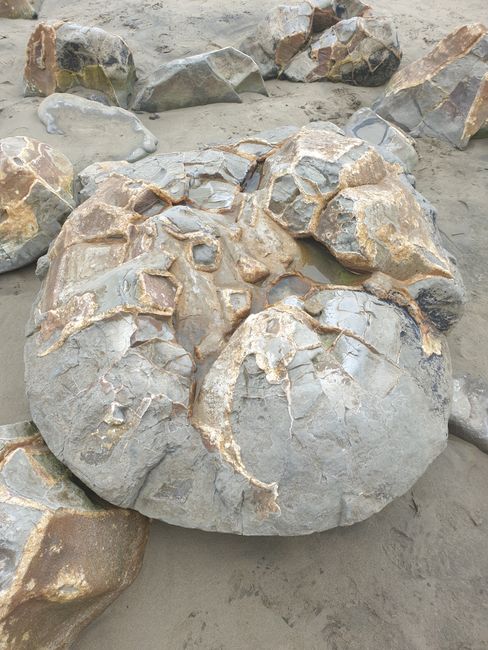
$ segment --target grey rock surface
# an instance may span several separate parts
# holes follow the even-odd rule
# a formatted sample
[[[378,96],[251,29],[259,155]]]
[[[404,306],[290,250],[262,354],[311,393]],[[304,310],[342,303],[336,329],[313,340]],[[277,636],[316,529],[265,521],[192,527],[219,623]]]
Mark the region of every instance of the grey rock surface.
[[[415,137],[427,136],[442,139],[461,149],[466,147],[471,137],[485,127],[488,120],[488,30],[483,24],[471,24],[460,27],[437,44],[429,54],[399,71],[391,80],[384,93],[373,105],[373,109],[387,120],[396,124]]]
[[[482,451],[488,454],[488,383],[483,378],[466,375],[453,378],[453,396],[451,412],[449,420],[449,432],[475,445]]]
[[[81,173],[83,202],[72,214],[42,264],[44,280],[28,329],[25,355],[27,390],[32,415],[55,455],[95,492],[112,502],[174,524],[249,535],[300,535],[362,520],[408,489],[446,444],[450,391],[450,363],[445,341],[405,289],[405,284],[431,270],[396,261],[402,280],[386,274],[394,268],[385,255],[378,255],[376,268],[361,276],[350,272],[314,241],[316,220],[339,192],[363,185],[388,207],[402,187],[402,167],[383,160],[374,146],[345,136],[338,128],[326,123],[298,130],[286,129],[281,143],[276,132],[201,151],[152,156],[135,163],[99,163]],[[413,193],[402,232],[413,237],[422,208]],[[418,250],[437,250],[426,229]],[[382,243],[402,258],[395,237]],[[311,220],[297,228],[294,215],[307,214]],[[390,182],[396,190],[382,195],[381,184]],[[390,287],[381,286],[377,271],[389,279]],[[381,211],[386,232],[392,226]]]
[[[181,59],[174,60],[162,66],[147,79],[134,104],[133,109],[153,112],[220,102],[241,102],[240,93],[251,92],[268,95],[258,67],[251,57],[231,47],[221,49]]]
[[[415,168],[418,162],[418,155],[415,148],[414,140],[400,129],[382,118],[370,108],[365,107],[359,109],[350,117],[345,126],[345,132],[352,137],[356,137],[380,148],[382,153],[386,151],[395,156],[403,163],[407,172],[412,172]]]
[[[60,231],[61,225],[74,206],[73,195],[73,168],[69,160],[62,154],[46,144],[23,136],[17,136],[0,140],[0,274],[16,269],[33,262],[46,251],[50,243]]]
[[[61,135],[65,134],[82,139],[86,142],[85,165],[90,162],[112,160],[124,160],[134,162],[155,151],[158,143],[156,138],[133,113],[119,107],[105,105],[101,103],[67,93],[55,93],[43,100],[38,109],[38,116],[45,126],[48,133]]]
[[[69,472],[51,454],[31,422],[0,426],[0,576],[0,647],[4,650],[68,649],[81,630],[106,608],[134,579],[140,569],[148,532],[148,522],[137,513],[112,507],[90,497],[72,478]]]

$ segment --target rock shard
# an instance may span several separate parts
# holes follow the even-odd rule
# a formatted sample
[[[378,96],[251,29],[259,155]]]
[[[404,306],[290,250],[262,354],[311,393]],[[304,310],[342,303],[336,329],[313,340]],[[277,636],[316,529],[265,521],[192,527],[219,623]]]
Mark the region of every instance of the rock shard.
[[[469,375],[458,376],[453,379],[453,398],[449,424],[449,432],[477,446],[482,451],[488,454],[488,383],[482,378]]]
[[[240,93],[251,92],[268,95],[258,67],[250,57],[231,47],[221,49],[185,58],[173,60],[156,70],[146,81],[134,104],[134,109],[152,112],[163,111],[192,106],[223,102],[241,102]]]
[[[293,4],[279,5],[273,9],[269,13],[251,34],[239,45],[239,49],[253,57],[266,80],[282,75],[292,81],[308,82],[321,80],[340,81],[354,85],[375,86],[384,84],[398,68],[401,58],[401,52],[396,31],[387,19],[371,15],[370,8],[361,2],[334,2],[327,0],[312,0]]]
[[[148,521],[136,512],[116,508],[89,497],[51,453],[32,424],[23,422],[12,425],[0,426],[0,552],[2,559],[0,567],[0,647],[6,650],[37,650],[41,648],[69,649],[80,631],[107,607],[135,578],[140,568],[148,533]]]
[[[0,0],[0,18],[27,19],[36,19],[40,3],[40,0]]]
[[[133,164],[112,162],[92,165],[79,176],[81,204],[72,214],[39,267],[44,279],[28,328],[25,355],[27,390],[32,416],[55,454],[89,487],[109,501],[174,524],[239,534],[300,535],[362,520],[408,489],[446,444],[450,390],[450,366],[446,343],[436,324],[447,306],[435,303],[437,280],[455,286],[450,259],[440,244],[428,204],[404,179],[403,165],[385,160],[374,146],[345,134],[329,122],[299,129],[287,128],[200,151],[151,156]],[[339,199],[357,218],[344,226],[332,214]],[[428,285],[425,311],[414,298],[411,287],[424,280]]]
[[[48,145],[23,136],[17,136],[0,140],[0,273],[16,269],[34,261],[47,250],[49,244],[59,232],[63,221],[73,208],[72,188],[73,184],[73,167],[67,158]]]
[[[48,133],[61,135],[66,134],[74,138],[85,139],[87,151],[85,155],[90,158],[89,162],[94,162],[98,156],[100,160],[124,160],[134,162],[156,151],[158,141],[154,136],[132,112],[119,107],[106,105],[67,93],[55,93],[43,100],[38,109],[38,114]],[[91,144],[92,140],[95,144],[95,149]]]
[[[441,40],[428,55],[397,72],[373,107],[378,114],[401,127],[415,137],[425,136],[443,139],[461,149],[466,147],[471,137],[488,124],[488,30],[483,24],[472,24],[462,26]]]
[[[132,54],[123,39],[96,27],[88,27],[58,21],[53,23],[40,23],[31,35],[27,48],[27,59],[24,72],[25,96],[47,96],[56,92],[65,92],[77,86],[103,92],[112,103],[124,107],[128,106],[136,79],[136,72]]]

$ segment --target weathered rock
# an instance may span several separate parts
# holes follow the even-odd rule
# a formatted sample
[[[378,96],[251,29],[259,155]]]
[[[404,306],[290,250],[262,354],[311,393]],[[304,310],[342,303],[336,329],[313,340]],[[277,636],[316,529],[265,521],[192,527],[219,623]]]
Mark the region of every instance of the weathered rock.
[[[39,24],[31,35],[27,48],[27,58],[24,74],[26,96],[35,95],[46,96],[56,92],[65,92],[75,87],[79,86],[103,92],[112,103],[126,108],[133,91],[136,75],[132,54],[123,39],[96,27],[87,27],[70,23],[56,22]]]
[[[285,70],[285,77],[292,81],[311,82],[326,79],[330,81],[339,82],[362,86],[378,86],[386,83],[399,66],[401,59],[401,52],[396,31],[390,21],[384,18],[372,17],[357,17],[341,21],[323,33],[310,47],[293,58]]]
[[[361,108],[353,114],[346,124],[345,129],[346,134],[352,137],[356,137],[378,147],[383,155],[388,152],[400,160],[403,164],[407,172],[412,172],[418,163],[418,158],[413,139],[411,138],[400,129],[396,127],[382,118],[369,108]]]
[[[488,454],[488,384],[484,379],[467,375],[455,377],[453,381],[453,396],[451,412],[449,423],[449,432],[477,446],[482,451]]]
[[[37,19],[37,12],[39,8],[40,0],[0,0],[0,18],[4,18]]]
[[[58,233],[62,223],[73,207],[72,187],[73,183],[73,167],[66,157],[48,145],[23,136],[17,136],[0,140],[0,273],[16,269],[34,261],[47,250],[49,244]]]
[[[90,498],[49,451],[33,425],[27,422],[0,427],[0,553],[2,560],[0,567],[0,647],[6,650],[68,649],[82,629],[99,614],[134,580],[141,566],[148,530],[148,522],[136,512],[118,509]]]
[[[66,134],[86,141],[85,165],[96,160],[124,160],[134,162],[155,151],[158,143],[156,138],[133,113],[119,107],[109,106],[67,93],[55,93],[42,101],[38,109],[39,118],[45,124],[48,134]]]
[[[444,139],[461,149],[466,147],[470,138],[478,132],[488,120],[488,30],[483,24],[473,24],[460,27],[440,41],[428,55],[399,71],[391,80],[384,93],[373,106],[374,110],[386,119],[398,125],[415,137],[426,136]]]
[[[431,276],[444,261],[435,246],[435,230],[420,243],[440,257],[417,267],[406,261],[401,281],[384,273],[403,267],[393,256],[396,244],[373,229],[371,233],[385,244],[370,277],[347,272],[319,243],[295,238],[316,233],[318,221],[339,192],[376,186],[381,204],[383,184],[401,184],[402,166],[385,162],[374,147],[343,135],[338,128],[325,124],[303,129],[279,143],[276,134],[255,136],[217,149],[149,157],[137,163],[101,163],[82,173],[85,201],[72,213],[42,264],[44,282],[32,314],[26,346],[26,380],[31,413],[54,453],[97,493],[112,502],[179,525],[246,534],[300,535],[362,520],[408,489],[445,445],[450,391],[450,367],[444,340],[404,287],[408,282]],[[402,228],[416,228],[421,197],[411,193],[412,211]],[[296,221],[293,216],[313,212],[309,220]]]
[[[247,92],[259,93],[267,96],[267,91],[257,65],[249,56],[231,47],[221,49],[181,59],[177,59],[162,66],[148,78],[134,105],[135,109],[153,112],[221,102],[241,102],[240,93]]]
[[[368,15],[372,11],[370,7],[359,0],[308,0],[314,9],[313,28],[313,32],[320,32],[331,27],[341,20],[348,19],[357,16],[361,16]]]

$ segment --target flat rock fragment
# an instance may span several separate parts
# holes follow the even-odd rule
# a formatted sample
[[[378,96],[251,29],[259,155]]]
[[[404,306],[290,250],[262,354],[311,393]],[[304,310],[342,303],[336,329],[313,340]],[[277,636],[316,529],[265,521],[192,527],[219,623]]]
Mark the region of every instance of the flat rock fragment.
[[[466,147],[470,139],[488,123],[488,30],[483,24],[469,24],[459,28],[442,39],[429,54],[399,71],[392,78],[384,93],[375,103],[373,107],[378,114],[401,127],[415,137],[427,136],[442,139],[461,149]]]
[[[132,583],[140,569],[148,533],[148,522],[138,513],[113,507],[89,496],[50,452],[31,422],[0,426],[0,550],[2,561],[0,568],[0,647],[6,650],[37,650],[41,648],[69,649],[79,633]]]
[[[227,48],[172,61],[159,68],[147,79],[134,105],[134,109],[152,112],[220,102],[241,102],[240,94],[244,92],[254,92],[268,96],[258,67],[249,56],[231,47]]]
[[[38,115],[49,134],[68,135],[72,138],[79,139],[86,143],[84,158],[85,166],[88,162],[112,160],[124,160],[134,162],[155,151],[157,147],[157,139],[133,113],[119,107],[106,105],[67,93],[55,93],[43,100],[38,109]]]
[[[56,92],[64,92],[79,86],[104,93],[113,104],[124,107],[128,106],[136,79],[135,67],[132,54],[124,40],[97,27],[89,27],[59,21],[51,23],[40,23],[33,32],[27,46],[27,59],[24,71],[25,96],[47,96]]]
[[[310,47],[296,56],[285,70],[285,77],[293,81],[311,82],[325,79],[331,81],[361,86],[378,86],[384,84],[399,67],[402,56],[396,32],[390,21],[384,18],[369,16],[343,20],[321,34],[317,40],[312,41]]]
[[[433,212],[426,200],[404,181],[404,166],[385,160],[372,144],[346,135],[329,122],[259,134],[204,150],[151,156],[132,164],[121,162],[95,163],[78,175],[81,201],[39,265],[43,283],[28,326],[25,355],[27,392],[32,415],[54,454],[92,490],[110,502],[177,525],[249,535],[299,535],[357,522],[373,514],[412,485],[445,445],[451,386],[449,354],[440,328],[449,302],[435,282],[454,283],[450,258],[439,243]],[[417,303],[409,288],[425,282]],[[336,206],[344,201],[343,218]]]
[[[455,377],[453,381],[453,396],[451,412],[449,422],[449,432],[475,445],[482,451],[488,454],[488,384],[484,379],[467,374],[459,377]]]
[[[36,19],[40,3],[41,0],[0,0],[0,18],[27,19]]]
[[[70,162],[65,156],[48,145],[23,136],[17,136],[0,140],[0,274],[26,265],[34,261],[47,250],[49,244],[58,233],[62,223],[73,207],[72,187],[73,183],[73,168]]]
[[[387,152],[399,159],[404,165],[407,172],[412,172],[415,168],[418,162],[418,156],[415,147],[414,140],[400,129],[382,118],[376,113],[369,108],[364,107],[358,110],[351,116],[346,124],[345,129],[346,134],[352,137],[356,137],[380,148],[383,154]]]

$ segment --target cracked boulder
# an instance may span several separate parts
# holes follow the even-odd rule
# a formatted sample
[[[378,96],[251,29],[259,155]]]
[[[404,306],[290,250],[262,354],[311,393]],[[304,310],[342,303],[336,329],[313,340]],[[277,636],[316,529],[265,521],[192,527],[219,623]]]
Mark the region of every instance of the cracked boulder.
[[[399,67],[402,56],[396,31],[388,19],[372,17],[357,17],[341,21],[326,31],[305,50],[292,59],[284,72],[285,77],[291,81],[308,82],[323,80],[346,83],[358,86],[376,86],[383,85]]]
[[[26,265],[34,261],[47,250],[49,244],[58,233],[62,223],[73,207],[72,187],[73,183],[73,167],[66,157],[48,145],[24,136],[17,136],[0,140],[0,274]]]
[[[222,102],[241,102],[240,93],[253,92],[267,96],[267,91],[258,67],[251,57],[231,47],[227,47],[219,50],[171,61],[158,69],[148,78],[134,104],[134,109],[152,112],[163,111],[186,107]]]
[[[467,375],[453,378],[453,394],[452,407],[449,422],[449,432],[477,446],[482,451],[488,454],[488,383],[483,378]]]
[[[38,15],[37,13],[40,5],[40,0],[0,0],[0,18],[27,19],[36,19]]]
[[[406,193],[406,212],[389,214],[402,185],[403,166],[386,161],[372,145],[344,135],[338,128],[326,123],[297,130],[291,128],[200,151],[150,156],[136,163],[97,163],[79,175],[82,202],[72,214],[38,268],[43,281],[28,328],[25,356],[27,389],[32,416],[54,454],[96,493],[113,503],[177,525],[250,535],[300,535],[363,520],[409,488],[446,444],[450,389],[450,364],[444,337],[408,291],[409,282],[435,279],[438,265],[450,281],[435,239],[435,226],[419,195]],[[343,227],[352,248],[364,245],[371,265],[357,268],[322,235],[321,219],[339,194],[370,187],[377,189],[378,214],[367,217],[364,228]],[[415,252],[405,242],[409,227],[418,239]]]
[[[463,150],[471,138],[488,124],[488,30],[483,24],[471,24],[462,26],[441,40],[428,55],[397,72],[373,107],[378,114],[416,137],[426,136],[445,140]]]
[[[38,116],[45,126],[48,133],[59,135],[68,135],[72,138],[85,142],[84,153],[81,161],[85,165],[96,160],[124,160],[134,162],[156,151],[158,140],[132,112],[116,106],[107,106],[95,101],[67,93],[55,93],[43,100],[38,109]]]
[[[24,71],[25,96],[47,96],[57,92],[65,92],[71,89],[80,87],[102,92],[110,102],[118,106],[127,107],[131,97],[136,78],[136,73],[132,54],[124,40],[97,27],[89,27],[59,21],[51,23],[40,23],[32,34],[27,46],[27,59]]]
[[[0,600],[0,646],[5,649],[34,650],[41,648],[69,648],[79,633],[132,583],[140,569],[148,532],[148,522],[138,513],[109,506],[87,494],[50,452],[31,423],[0,426]]]

